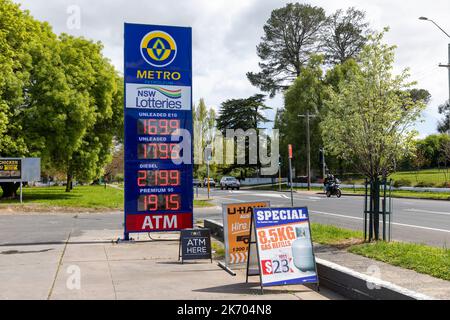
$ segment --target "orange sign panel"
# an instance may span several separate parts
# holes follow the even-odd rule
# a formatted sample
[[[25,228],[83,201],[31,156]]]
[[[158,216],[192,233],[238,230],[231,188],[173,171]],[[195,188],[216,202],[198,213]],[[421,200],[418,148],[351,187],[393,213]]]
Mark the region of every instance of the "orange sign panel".
[[[227,204],[223,205],[224,233],[225,242],[226,260],[227,265],[247,263],[248,255],[248,246],[250,239],[250,231],[251,217],[253,213],[253,208],[265,208],[270,207],[270,202],[253,202],[251,203],[243,203]]]

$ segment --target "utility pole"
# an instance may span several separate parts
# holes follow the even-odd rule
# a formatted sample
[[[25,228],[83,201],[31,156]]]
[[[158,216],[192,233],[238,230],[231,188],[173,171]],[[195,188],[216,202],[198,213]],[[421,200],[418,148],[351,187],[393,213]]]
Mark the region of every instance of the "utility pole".
[[[323,179],[325,179],[326,173],[326,169],[325,154],[325,150],[326,149],[322,148],[320,150],[321,155],[322,169],[322,175]]]
[[[450,103],[450,42],[448,45],[448,64],[439,64],[439,67],[444,67],[448,69],[448,73],[449,83],[448,81],[449,87],[449,105]],[[439,29],[449,38],[450,38],[450,35],[435,22],[433,20],[429,19],[426,17],[419,17],[419,20],[429,21],[431,22]],[[447,133],[450,135],[450,131],[449,129]]]
[[[308,110],[306,114],[307,115],[299,115],[297,116],[306,118],[306,122],[307,122],[306,126],[307,140],[307,179],[308,191],[312,190],[311,189],[311,159],[310,140],[310,118],[314,118],[318,116],[316,115],[310,115],[309,110]]]

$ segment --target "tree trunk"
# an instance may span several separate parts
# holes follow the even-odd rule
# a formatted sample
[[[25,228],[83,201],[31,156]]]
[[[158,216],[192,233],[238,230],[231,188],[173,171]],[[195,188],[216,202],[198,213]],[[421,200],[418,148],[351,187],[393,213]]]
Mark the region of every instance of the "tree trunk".
[[[3,182],[5,183],[0,183],[0,185],[3,191],[2,199],[13,199],[17,197],[17,191],[20,186],[20,183],[8,182]]]
[[[70,192],[72,189],[72,175],[69,173],[67,173],[66,188],[65,192]]]
[[[370,227],[373,228],[375,241],[379,241],[379,224],[380,202],[380,182],[379,178],[375,178],[373,181],[372,185],[371,196],[373,212],[373,218],[372,223],[374,224]]]

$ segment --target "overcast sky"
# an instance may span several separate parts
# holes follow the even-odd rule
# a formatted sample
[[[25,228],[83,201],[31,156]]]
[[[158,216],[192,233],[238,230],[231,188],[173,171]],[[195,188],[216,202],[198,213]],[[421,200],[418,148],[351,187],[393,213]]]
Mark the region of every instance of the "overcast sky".
[[[246,97],[258,92],[257,88],[251,86],[246,77],[247,71],[258,71],[258,59],[255,49],[263,33],[263,26],[273,9],[279,8],[292,1],[270,0],[81,0],[14,0],[29,10],[36,19],[48,21],[52,25],[56,33],[64,32],[102,41],[105,47],[104,53],[121,72],[123,71],[123,22],[188,26],[193,27],[193,82],[194,102],[203,97],[208,105],[217,108],[225,99]],[[411,80],[418,80],[418,87],[426,89],[432,94],[432,100],[424,115],[424,122],[416,125],[421,136],[436,132],[436,127],[439,117],[438,106],[448,99],[448,71],[444,68],[439,68],[437,64],[448,62],[447,45],[450,40],[430,22],[417,20],[419,16],[426,16],[440,24],[442,28],[450,32],[450,0],[444,0],[353,0],[318,0],[305,2],[314,5],[323,7],[329,14],[340,8],[345,9],[352,6],[365,11],[372,29],[379,30],[386,26],[390,26],[390,31],[386,38],[387,43],[397,45],[396,66],[397,71],[409,66],[412,75]],[[67,11],[73,4],[81,9],[81,25],[79,29],[68,28],[67,22],[69,15]],[[267,104],[275,109],[283,105],[283,98],[279,96],[274,99],[268,100]],[[274,111],[269,116],[273,119]]]

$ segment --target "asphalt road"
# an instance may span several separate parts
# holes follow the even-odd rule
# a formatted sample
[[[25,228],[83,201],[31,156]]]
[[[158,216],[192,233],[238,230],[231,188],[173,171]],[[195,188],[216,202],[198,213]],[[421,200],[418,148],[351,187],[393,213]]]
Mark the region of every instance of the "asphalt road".
[[[448,248],[450,244],[450,201],[405,199],[394,198],[393,202],[394,212],[392,222],[392,239],[397,240],[419,243]],[[326,196],[309,193],[294,193],[294,206],[307,206],[310,212],[311,220],[318,223],[329,224],[356,230],[363,230],[363,218],[364,198],[360,196],[344,196],[340,199],[334,198],[326,198]],[[245,202],[263,200],[270,201],[272,206],[284,206],[289,207],[291,204],[290,193],[284,193],[264,191],[226,191],[214,190],[212,194],[213,200],[220,207],[222,203]],[[210,211],[202,214],[206,217],[222,221],[222,214]],[[205,191],[201,189],[200,194],[204,195]]]
[[[69,236],[75,236],[89,230],[117,230],[122,228],[123,218],[123,213],[119,212],[109,213],[78,214],[68,213],[61,214],[5,215],[0,215],[0,246],[16,244],[21,245],[41,243],[64,243]],[[429,244],[435,246],[450,246],[450,201],[398,199],[394,199],[394,210],[392,234],[395,240]],[[363,230],[363,197],[345,196],[340,199],[334,198],[329,199],[322,195],[310,194],[294,194],[294,205],[299,206],[308,206],[312,222],[324,223],[357,230]],[[217,207],[199,210],[195,210],[194,219],[199,220],[206,218],[222,221],[221,207],[222,203],[244,202],[265,200],[270,202],[272,206],[290,206],[290,194],[264,191],[227,191],[213,190],[212,196]],[[205,195],[205,190],[200,190],[201,197]]]

